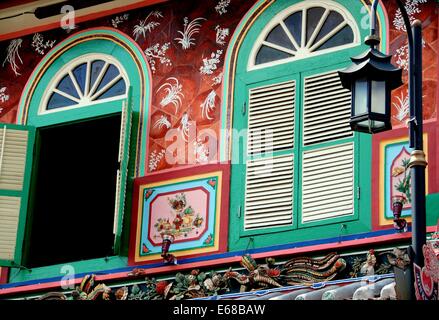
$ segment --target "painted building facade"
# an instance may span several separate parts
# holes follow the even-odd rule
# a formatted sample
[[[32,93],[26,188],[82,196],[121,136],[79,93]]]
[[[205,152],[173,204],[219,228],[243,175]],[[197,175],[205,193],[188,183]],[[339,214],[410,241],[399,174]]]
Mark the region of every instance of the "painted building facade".
[[[409,109],[407,81],[408,55],[407,39],[401,15],[392,1],[379,4],[380,51],[393,55],[392,63],[403,69],[404,85],[392,92],[392,130],[374,136],[350,131],[349,122],[351,94],[341,87],[337,72],[350,64],[350,58],[366,50],[362,40],[369,34],[369,1],[328,0],[320,1],[255,0],[159,1],[113,2],[37,20],[30,28],[6,29],[7,19],[1,20],[0,66],[0,297],[40,296],[49,291],[70,291],[89,274],[96,274],[95,280],[117,287],[143,281],[140,277],[170,278],[197,270],[192,276],[202,282],[233,265],[251,272],[258,268],[255,260],[275,257],[282,267],[272,267],[265,287],[357,277],[368,273],[361,268],[376,251],[373,273],[392,273],[387,253],[392,247],[407,247],[411,238],[410,230],[397,233],[393,227],[392,197],[400,196],[404,199],[403,216],[410,223],[411,207],[408,134],[406,123]],[[438,151],[435,142],[439,136],[437,119],[438,95],[438,2],[431,0],[405,0],[410,17],[423,21],[423,75],[424,137],[427,160],[427,230],[434,233],[439,216]],[[276,272],[290,273],[299,256],[313,257],[323,272],[306,279],[282,282]],[[50,1],[14,1],[0,8],[1,18],[47,5]],[[170,241],[169,252],[163,256],[164,239]],[[166,290],[178,296],[175,285]],[[127,294],[143,295],[129,287]]]

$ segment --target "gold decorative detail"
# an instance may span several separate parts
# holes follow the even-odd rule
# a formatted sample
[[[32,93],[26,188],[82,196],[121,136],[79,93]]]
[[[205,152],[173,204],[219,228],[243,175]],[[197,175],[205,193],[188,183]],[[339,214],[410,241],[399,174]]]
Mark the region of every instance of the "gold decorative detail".
[[[411,152],[411,156],[409,166],[410,168],[414,166],[421,166],[425,167],[427,166],[427,162],[425,157],[425,153],[421,150],[415,150]]]

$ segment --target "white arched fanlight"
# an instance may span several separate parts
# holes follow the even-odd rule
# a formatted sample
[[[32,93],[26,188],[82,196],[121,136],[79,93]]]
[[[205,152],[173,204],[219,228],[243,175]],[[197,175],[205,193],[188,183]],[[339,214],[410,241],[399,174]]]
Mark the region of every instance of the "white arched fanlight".
[[[118,100],[126,97],[129,84],[127,74],[116,59],[111,56],[103,54],[88,54],[79,57],[73,60],[59,70],[50,83],[44,95],[39,109],[39,113],[47,113],[64,110],[67,108],[76,108],[109,101]]]
[[[260,34],[252,49],[248,63],[248,70],[258,69],[280,64],[342,49],[360,44],[360,33],[353,17],[344,7],[334,1],[322,0],[324,1],[307,0],[290,7],[277,14],[265,27]]]

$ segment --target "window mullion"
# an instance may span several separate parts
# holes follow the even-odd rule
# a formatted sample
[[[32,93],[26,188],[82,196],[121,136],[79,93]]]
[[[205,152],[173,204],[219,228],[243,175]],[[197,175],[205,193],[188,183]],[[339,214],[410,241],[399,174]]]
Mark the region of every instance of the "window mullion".
[[[320,31],[330,12],[331,11],[327,8],[326,8],[324,13],[321,17],[318,24],[312,34],[310,38],[307,42],[306,48],[307,46],[308,50],[316,38]]]
[[[293,196],[293,226],[296,230],[299,226],[301,207],[301,167],[301,163],[302,129],[303,124],[302,117],[303,110],[302,106],[303,102],[303,86],[302,73],[300,73],[297,79],[296,101],[295,116],[295,130],[294,167],[294,187],[295,185]]]

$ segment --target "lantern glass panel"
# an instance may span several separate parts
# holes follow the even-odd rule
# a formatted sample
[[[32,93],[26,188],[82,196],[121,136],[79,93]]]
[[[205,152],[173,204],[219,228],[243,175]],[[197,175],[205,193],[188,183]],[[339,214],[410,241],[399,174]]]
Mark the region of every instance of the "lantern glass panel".
[[[368,86],[367,79],[365,78],[361,78],[357,80],[356,80],[355,84],[354,111],[354,116],[355,116],[368,113],[367,103],[368,101]]]
[[[368,129],[366,131],[372,132],[375,129],[379,129],[384,127],[385,125],[385,123],[381,121],[371,120],[366,120],[357,123],[357,127],[364,128]]]
[[[386,98],[386,82],[384,81],[372,81],[371,84],[371,112],[376,113],[382,114],[383,115],[385,114]]]

